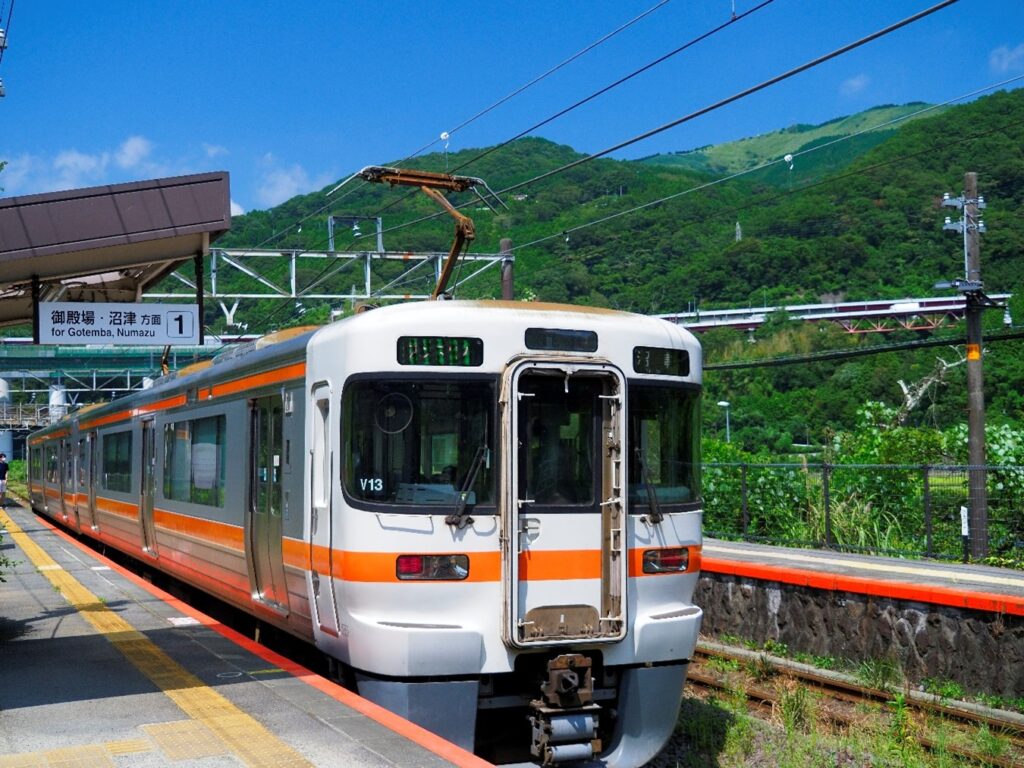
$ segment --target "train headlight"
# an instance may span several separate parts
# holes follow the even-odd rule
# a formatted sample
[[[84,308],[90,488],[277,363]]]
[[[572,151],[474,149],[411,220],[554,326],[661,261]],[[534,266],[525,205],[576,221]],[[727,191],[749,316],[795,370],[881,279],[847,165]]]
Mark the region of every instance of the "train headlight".
[[[643,554],[643,572],[651,574],[664,573],[674,573],[685,572],[689,565],[689,548],[671,548],[647,550]]]
[[[469,574],[469,559],[467,555],[438,555],[404,554],[398,556],[396,562],[396,575],[399,580],[465,580]]]

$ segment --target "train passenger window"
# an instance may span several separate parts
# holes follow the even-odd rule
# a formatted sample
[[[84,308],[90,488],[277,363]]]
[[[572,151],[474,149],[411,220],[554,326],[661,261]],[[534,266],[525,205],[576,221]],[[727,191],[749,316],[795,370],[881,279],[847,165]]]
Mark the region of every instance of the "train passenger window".
[[[170,423],[164,427],[164,465],[163,494],[165,498],[212,506],[223,506],[226,468],[226,417],[222,415],[194,420]]]
[[[344,390],[342,433],[345,457],[342,470],[343,487],[350,498],[358,501],[429,507],[451,507],[458,503],[460,492],[467,492],[470,505],[493,505],[496,467],[493,450],[495,390],[489,381],[361,381]]]
[[[88,464],[87,439],[80,439],[78,442],[78,484],[80,488],[85,489],[88,483]]]
[[[630,512],[646,513],[652,493],[659,506],[698,501],[699,495],[699,393],[695,388],[666,385],[649,385],[630,382],[628,405],[629,437],[629,492]]]
[[[132,434],[129,430],[115,433],[108,433],[102,436],[102,455],[103,459],[102,474],[102,488],[126,493],[131,491],[132,439]]]
[[[34,481],[38,481],[42,479],[42,447],[33,447],[30,451],[30,474]]]
[[[59,482],[59,449],[57,445],[46,445],[46,481],[55,484]]]

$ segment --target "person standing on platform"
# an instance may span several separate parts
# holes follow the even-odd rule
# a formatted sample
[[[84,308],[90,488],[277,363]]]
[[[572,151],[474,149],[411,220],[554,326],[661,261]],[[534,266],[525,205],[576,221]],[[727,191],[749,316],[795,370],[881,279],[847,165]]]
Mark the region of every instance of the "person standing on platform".
[[[9,465],[6,458],[6,454],[0,452],[0,508],[6,507],[7,503],[6,495],[7,483],[7,477],[9,469]]]

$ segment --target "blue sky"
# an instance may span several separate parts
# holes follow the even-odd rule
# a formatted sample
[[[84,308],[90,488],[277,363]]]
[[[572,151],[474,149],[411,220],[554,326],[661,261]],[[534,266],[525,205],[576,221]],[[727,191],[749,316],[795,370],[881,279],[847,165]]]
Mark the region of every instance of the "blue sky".
[[[335,181],[366,165],[400,160],[643,12],[659,6],[649,15],[515,98],[450,134],[450,150],[487,146],[502,141],[730,18],[733,0],[585,0],[501,2],[370,0],[272,2],[268,0],[142,1],[21,0],[15,4],[0,74],[7,94],[0,102],[0,159],[10,163],[0,178],[6,196],[213,170],[229,170],[234,211],[267,208]],[[1024,73],[1024,0],[962,0],[949,8],[801,76],[629,148],[618,157],[638,157],[736,139],[800,123],[818,123],[883,103],[938,102]],[[590,154],[737,92],[932,5],[937,0],[775,0],[771,4],[611,93],[542,128],[538,134]],[[752,8],[758,0],[735,0],[737,14]],[[5,23],[12,0],[0,0],[0,17]]]

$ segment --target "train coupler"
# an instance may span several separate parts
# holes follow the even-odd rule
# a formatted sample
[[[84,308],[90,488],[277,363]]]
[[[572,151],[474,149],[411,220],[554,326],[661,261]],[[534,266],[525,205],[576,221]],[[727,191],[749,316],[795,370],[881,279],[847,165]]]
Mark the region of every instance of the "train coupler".
[[[574,761],[589,760],[601,752],[601,741],[597,734],[601,708],[595,703],[582,708],[570,711],[541,706],[534,708],[530,718],[532,729],[531,754],[542,761],[542,765],[548,766]]]
[[[565,654],[549,661],[547,666],[548,678],[541,686],[542,698],[531,702],[530,720],[532,728],[531,754],[546,766],[591,759],[602,750],[598,730],[601,707],[593,702],[593,687],[590,658],[577,654]]]

